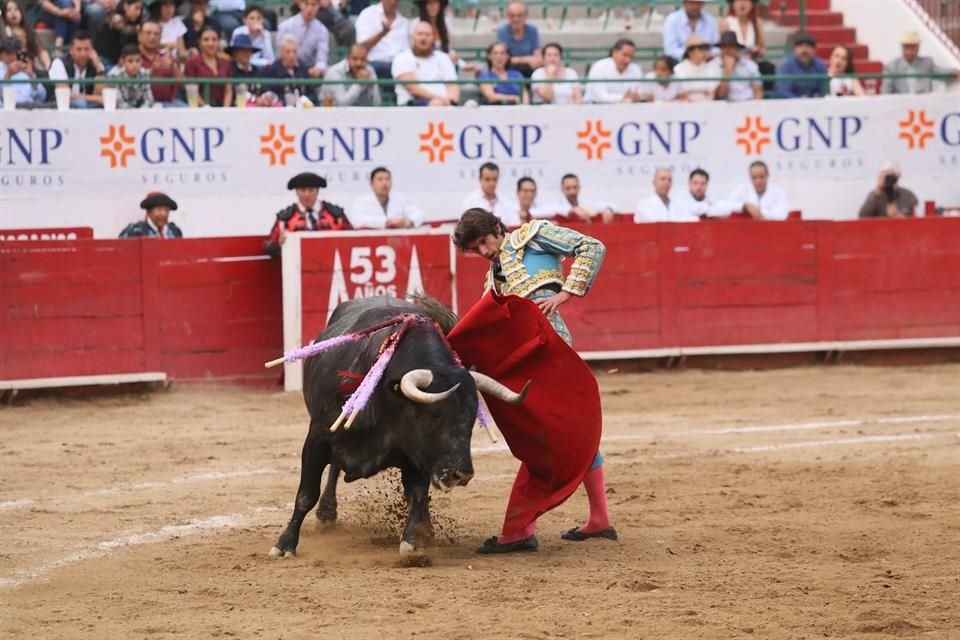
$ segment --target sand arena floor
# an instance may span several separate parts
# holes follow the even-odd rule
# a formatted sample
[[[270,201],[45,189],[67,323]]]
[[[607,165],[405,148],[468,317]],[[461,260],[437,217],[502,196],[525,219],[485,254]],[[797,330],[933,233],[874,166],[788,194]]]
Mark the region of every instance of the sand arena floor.
[[[0,633],[5,638],[593,638],[960,638],[960,365],[908,368],[816,368],[734,373],[697,371],[602,375],[609,500],[622,542],[563,543],[558,535],[587,513],[583,492],[541,520],[539,553],[490,558],[473,555],[474,546],[497,530],[517,462],[478,432],[474,437],[476,477],[469,487],[433,497],[438,539],[415,564],[400,562],[395,531],[395,477],[341,485],[340,524],[330,531],[308,518],[295,559],[270,559],[266,554],[287,520],[299,477],[299,451],[308,422],[299,395],[199,387],[81,399],[42,398],[0,409]]]

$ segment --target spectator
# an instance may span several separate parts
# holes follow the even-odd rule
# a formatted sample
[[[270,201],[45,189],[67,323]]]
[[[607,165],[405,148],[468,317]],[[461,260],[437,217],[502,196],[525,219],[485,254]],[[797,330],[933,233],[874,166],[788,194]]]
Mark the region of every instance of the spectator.
[[[210,0],[214,12],[212,18],[219,31],[229,42],[232,37],[232,33],[242,24],[245,7],[245,0]]]
[[[418,10],[418,21],[429,23],[434,30],[434,46],[448,55],[457,67],[464,70],[474,70],[476,65],[464,61],[453,49],[450,38],[450,27],[447,20],[447,11],[449,4],[449,0],[415,0],[415,4]]]
[[[638,102],[643,100],[643,93],[638,84],[623,82],[604,83],[599,81],[606,80],[618,80],[639,79],[643,77],[640,67],[632,62],[636,49],[635,45],[631,39],[618,39],[612,47],[609,57],[595,62],[590,68],[587,79],[591,81],[587,86],[586,95],[586,101],[599,104],[607,104],[623,102]]]
[[[874,218],[887,217],[892,218],[911,217],[915,216],[918,199],[912,191],[898,185],[901,170],[895,163],[886,163],[881,168],[876,187],[867,196],[859,212],[859,218]]]
[[[544,65],[534,71],[531,77],[533,81],[531,97],[534,104],[580,104],[582,100],[582,90],[580,84],[573,82],[579,78],[577,73],[574,69],[564,66],[563,49],[559,43],[549,43],[543,47],[543,57]],[[566,80],[569,82],[555,83],[538,83],[537,80]]]
[[[688,185],[688,192],[678,199],[686,210],[687,214],[698,218],[707,217],[725,217],[730,215],[730,211],[724,202],[714,200],[708,196],[709,174],[701,168],[696,168],[690,173]]]
[[[177,15],[177,0],[152,0],[146,5],[151,19],[160,25],[160,47],[169,51],[176,60],[187,60],[187,47],[182,40],[187,31],[187,26],[181,17]]]
[[[120,238],[152,237],[160,239],[182,238],[182,232],[178,226],[169,220],[170,211],[176,211],[178,207],[177,203],[167,195],[161,192],[152,192],[147,194],[146,198],[140,203],[140,207],[145,210],[145,218],[124,228],[120,234]]]
[[[254,45],[248,35],[244,33],[237,33],[239,29],[234,31],[231,45],[225,48],[225,52],[231,56],[230,69],[230,77],[237,79],[247,79],[246,83],[235,85],[235,100],[236,106],[241,107],[251,103],[257,104],[259,98],[263,92],[262,85],[251,80],[260,77],[261,73],[252,63],[252,57],[260,49]]]
[[[435,50],[433,46],[433,34],[430,25],[426,23],[418,23],[414,28],[412,39],[413,48],[404,51],[397,55],[392,66],[392,75],[397,80],[417,80],[419,84],[398,84],[396,88],[398,104],[416,106],[457,106],[460,96],[459,85],[452,84],[457,78],[457,71],[445,52]]]
[[[908,32],[903,34],[901,38],[902,56],[885,65],[884,72],[891,74],[954,74],[955,78],[960,78],[960,69],[955,70],[938,66],[931,58],[918,56],[922,37],[916,32]],[[885,78],[882,84],[882,94],[920,94],[932,92],[933,80],[928,78]]]
[[[756,0],[728,0],[729,6],[728,15],[719,22],[719,30],[721,34],[728,31],[734,32],[738,42],[744,47],[746,51],[754,60],[758,60],[765,55],[765,37],[762,24],[757,14]]]
[[[26,51],[21,49],[20,41],[13,37],[0,37],[0,79],[7,80],[21,80],[36,79],[35,71]],[[42,103],[46,98],[47,93],[44,85],[33,82],[29,84],[20,84],[14,85],[16,89],[15,105],[25,105]]]
[[[381,106],[381,96],[379,87],[375,84],[352,83],[354,84],[332,84],[324,86],[322,92],[324,105],[331,104],[337,106]],[[367,48],[360,44],[354,44],[350,49],[346,58],[328,69],[326,81],[336,81],[359,80],[365,81],[376,80],[376,72],[367,60]]]
[[[769,170],[765,162],[757,160],[750,164],[749,171],[751,185],[741,185],[736,188],[725,205],[730,211],[742,211],[750,215],[753,219],[764,220],[786,220],[789,213],[789,207],[786,195],[783,189],[776,185],[769,182]]]
[[[118,0],[91,0],[83,4],[83,15],[86,21],[85,25],[87,30],[92,33],[97,33],[104,25],[106,20],[106,16],[115,11],[118,4]]]
[[[829,95],[834,96],[861,96],[865,95],[864,87],[858,78],[851,77],[855,72],[852,54],[846,46],[838,45],[833,51],[828,62],[828,72],[830,76]]]
[[[200,54],[189,58],[184,67],[184,77],[191,78],[230,78],[230,62],[219,56],[220,34],[215,26],[206,26],[200,34]],[[203,96],[209,95],[209,105],[215,107],[231,106],[233,102],[233,86],[229,84],[211,84],[207,87],[200,86],[200,107],[208,103]]]
[[[653,181],[654,193],[649,197],[638,202],[634,214],[634,223],[657,222],[695,222],[700,219],[688,211],[682,198],[670,198],[670,191],[672,187],[672,170],[668,168],[658,168],[655,173]]]
[[[320,0],[317,18],[333,35],[339,47],[351,47],[355,42],[355,27],[352,21],[344,15],[338,5],[339,0]],[[294,0],[295,3],[299,0]]]
[[[141,66],[148,71],[152,79],[169,78],[181,78],[180,66],[175,62],[170,51],[160,48],[161,32],[161,26],[156,21],[147,21],[141,24],[138,41],[141,54]],[[155,101],[166,107],[182,107],[186,104],[177,98],[177,84],[167,84],[153,83],[150,88]]]
[[[711,15],[703,11],[704,5],[704,0],[683,0],[682,7],[668,15],[664,22],[663,29],[663,45],[664,53],[676,59],[682,58],[687,48],[686,43],[688,38],[695,34],[701,37],[706,43],[713,45],[719,41],[719,30],[717,20]]]
[[[537,28],[533,25],[528,23],[528,10],[525,4],[519,1],[514,1],[507,6],[506,13],[508,22],[500,26],[496,32],[496,39],[506,45],[511,58],[511,69],[518,71],[525,77],[530,77],[535,69],[540,68],[543,63],[540,47],[540,38]]]
[[[506,44],[502,42],[495,42],[487,47],[487,61],[488,69],[478,75],[478,80],[497,80],[495,84],[480,83],[480,90],[483,103],[505,105],[527,104],[529,99],[523,86],[516,82],[510,82],[510,80],[523,80],[523,75],[515,69],[508,69],[510,57]]]
[[[284,80],[285,82],[269,86],[267,94],[263,95],[258,103],[267,104],[286,104],[290,99],[305,96],[313,102],[315,95],[312,88],[296,80],[302,80],[310,77],[308,68],[298,57],[298,42],[295,36],[287,34],[281,38],[278,48],[279,54],[276,60],[262,72],[264,77]]]
[[[247,36],[255,48],[255,52],[250,63],[257,69],[263,69],[276,60],[270,33],[264,29],[264,17],[262,7],[251,5],[244,10],[244,24],[234,30],[231,40],[232,45],[242,35]]]
[[[94,59],[94,51],[90,34],[84,31],[77,31],[71,43],[68,55],[58,58],[52,63],[49,75],[52,80],[59,80],[96,78],[103,76],[103,70],[96,65]],[[70,103],[72,108],[98,108],[102,107],[101,87],[92,83],[75,83],[71,85]],[[67,86],[62,83],[58,86]]]
[[[184,44],[186,51],[186,59],[199,54],[199,45],[200,35],[204,29],[210,27],[217,28],[216,23],[208,16],[209,10],[209,0],[190,0],[190,9],[188,15],[182,18],[185,28],[183,36]]]
[[[491,162],[487,162],[480,166],[479,175],[480,188],[466,196],[463,201],[462,209],[480,208],[490,212],[501,218],[504,224],[509,227],[519,226],[520,220],[517,214],[518,207],[512,200],[501,196],[498,192],[498,184],[500,172],[499,167]]]
[[[716,87],[715,98],[734,102],[763,99],[763,88],[760,74],[757,64],[747,56],[742,45],[738,42],[736,34],[730,30],[722,34],[719,43],[721,54],[714,66],[718,75],[725,77],[756,78],[756,81],[733,80],[720,82]]]
[[[181,17],[176,15],[177,0],[153,0],[149,5],[150,19],[157,22],[161,28],[160,46],[170,52],[172,57],[179,60],[187,60],[188,54],[184,39],[187,29],[185,22]]]
[[[368,49],[368,58],[380,79],[387,79],[391,77],[393,63],[396,57],[410,48],[410,24],[398,11],[398,0],[382,0],[378,3],[370,6],[361,11],[356,21],[356,40]],[[431,26],[431,47],[434,40]]]
[[[664,102],[674,101],[679,98],[680,88],[683,83],[672,81],[677,61],[672,57],[665,55],[656,59],[653,71],[644,76],[651,80],[655,79],[659,81],[643,83],[641,90],[643,101]]]
[[[687,41],[683,59],[674,69],[674,74],[677,79],[685,79],[680,85],[680,94],[683,99],[694,102],[714,100],[718,82],[714,80],[706,80],[702,78],[714,78],[721,75],[720,64],[708,62],[710,46],[700,35],[692,34]]]
[[[565,174],[561,180],[562,200],[556,208],[560,214],[585,222],[592,222],[598,215],[604,223],[613,223],[617,207],[614,203],[607,201],[598,201],[581,194],[581,186],[579,178],[573,174]]]
[[[106,23],[96,37],[94,45],[104,66],[108,68],[119,62],[121,53],[124,47],[131,44],[136,45],[138,37],[139,26],[143,16],[143,0],[121,0],[116,9],[107,19]]]
[[[297,175],[290,179],[287,185],[288,190],[296,190],[297,202],[278,212],[269,237],[264,244],[265,253],[272,256],[278,256],[289,232],[319,230],[348,230],[353,228],[343,209],[336,205],[319,199],[320,188],[326,188],[327,182],[325,178],[313,173],[306,172]],[[280,59],[283,59],[283,50],[281,45]]]
[[[516,215],[521,223],[526,223],[539,218],[548,218],[553,216],[556,212],[554,207],[537,201],[538,190],[537,185],[534,179],[530,177],[521,177],[517,183],[517,208]]]
[[[34,69],[45,72],[49,70],[51,62],[48,52],[40,47],[35,30],[24,20],[24,14],[16,0],[1,0],[0,5],[0,24],[4,25],[2,36],[15,37],[19,40],[21,48],[25,50]]]
[[[296,38],[298,45],[298,59],[307,68],[309,77],[314,78],[322,77],[326,71],[328,58],[329,40],[328,30],[316,17],[319,7],[319,0],[299,0],[300,12],[280,23],[277,33],[278,39],[290,35]]]
[[[108,72],[107,77],[126,80],[135,79],[149,79],[149,72],[142,68],[141,52],[138,46],[134,44],[126,44],[122,50],[119,59],[119,63]],[[117,108],[124,109],[151,108],[155,103],[150,84],[146,83],[124,83],[115,86],[118,91]]]
[[[371,192],[358,197],[352,205],[350,216],[355,228],[378,229],[404,229],[423,225],[424,215],[422,210],[411,202],[404,195],[392,190],[392,176],[390,171],[384,167],[377,167],[372,171],[370,179]]]
[[[823,78],[827,73],[826,65],[815,55],[816,40],[810,34],[803,32],[798,32],[793,39],[793,53],[785,58],[780,64],[777,70],[777,75],[810,75],[811,79],[776,80],[774,90],[776,97],[784,99],[808,97],[823,97],[826,92],[827,84]]]
[[[54,47],[58,50],[69,44],[79,28],[81,19],[81,0],[41,0],[39,4],[40,10],[35,25],[38,29],[42,26],[52,28],[55,34]]]

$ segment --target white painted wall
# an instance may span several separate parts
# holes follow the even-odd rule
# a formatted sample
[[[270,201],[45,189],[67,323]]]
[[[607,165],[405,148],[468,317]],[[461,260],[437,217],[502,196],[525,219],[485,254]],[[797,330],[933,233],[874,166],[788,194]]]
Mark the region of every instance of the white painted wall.
[[[857,29],[858,40],[870,47],[870,57],[885,63],[900,56],[900,37],[905,31],[916,31],[922,36],[921,55],[932,57],[937,64],[952,68],[960,68],[960,51],[947,45],[943,39],[921,19],[917,4],[911,0],[832,0],[832,9],[844,13],[845,25]]]

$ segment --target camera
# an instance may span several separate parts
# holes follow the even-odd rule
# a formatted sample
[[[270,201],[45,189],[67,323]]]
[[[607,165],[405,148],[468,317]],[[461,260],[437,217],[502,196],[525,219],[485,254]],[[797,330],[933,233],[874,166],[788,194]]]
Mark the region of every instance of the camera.
[[[896,193],[895,188],[899,177],[895,174],[888,174],[884,176],[883,185],[883,190],[885,196],[889,202],[893,202],[896,197]]]
[[[28,55],[26,51],[21,50],[17,53],[16,58],[18,61],[23,62],[25,63],[29,61]]]

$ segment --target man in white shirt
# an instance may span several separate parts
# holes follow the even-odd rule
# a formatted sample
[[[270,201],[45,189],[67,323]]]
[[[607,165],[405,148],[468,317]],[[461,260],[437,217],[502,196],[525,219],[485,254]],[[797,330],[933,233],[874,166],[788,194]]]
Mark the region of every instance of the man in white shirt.
[[[415,27],[411,38],[412,48],[402,52],[395,57],[391,69],[393,78],[400,81],[417,80],[417,84],[396,84],[397,104],[403,106],[455,106],[459,103],[460,93],[459,85],[453,84],[457,78],[456,68],[446,53],[435,49],[433,29],[428,22],[419,22]]]
[[[298,57],[299,61],[305,65],[311,78],[322,77],[326,71],[328,58],[329,44],[329,34],[327,28],[316,18],[319,8],[319,0],[299,0],[300,12],[280,23],[277,32],[277,41],[281,42],[286,35],[291,35],[299,42]]]
[[[497,191],[499,176],[499,167],[491,162],[486,162],[481,166],[479,174],[480,189],[471,193],[463,200],[462,209],[480,208],[490,212],[500,218],[504,225],[508,227],[515,227],[520,225],[517,204],[508,198],[500,196]]]
[[[592,65],[587,76],[590,81],[587,85],[586,101],[600,104],[608,104],[624,102],[640,102],[644,98],[639,83],[621,82],[606,83],[602,82],[592,82],[598,80],[613,80],[642,79],[643,75],[640,67],[631,61],[636,53],[636,47],[632,40],[623,38],[616,41],[612,48],[610,57],[598,61]]]
[[[542,203],[537,201],[538,189],[537,185],[533,178],[527,177],[521,177],[517,184],[517,210],[516,214],[521,223],[526,223],[536,219],[549,218],[557,213],[556,208],[548,203]]]
[[[727,204],[731,211],[743,211],[755,219],[762,220],[786,220],[789,213],[789,204],[784,190],[778,186],[769,182],[769,171],[767,165],[761,161],[756,161],[750,164],[749,171],[751,185],[742,185],[738,186],[728,200]]]
[[[677,198],[679,205],[685,208],[687,215],[699,217],[705,216],[710,217],[724,217],[729,216],[730,212],[726,202],[716,201],[708,196],[707,192],[710,178],[708,173],[701,168],[696,168],[690,173],[688,185],[688,192]]]
[[[654,194],[638,202],[635,210],[634,223],[655,222],[695,222],[700,221],[698,217],[689,212],[682,199],[669,197],[672,184],[672,170],[668,168],[657,168],[653,182]]]
[[[598,201],[582,194],[580,181],[577,175],[571,173],[563,176],[561,180],[561,187],[562,197],[561,201],[556,207],[558,214],[582,221],[589,222],[598,216],[606,223],[613,222],[617,207],[615,203],[608,201]]]
[[[377,4],[371,5],[360,12],[355,22],[356,42],[365,46],[369,52],[368,59],[380,78],[391,78],[391,66],[396,56],[410,47],[409,32],[409,21],[398,12],[398,0],[382,0]]]
[[[350,210],[350,219],[355,229],[404,229],[419,226],[423,223],[424,215],[422,210],[407,199],[404,195],[392,190],[392,176],[390,171],[384,167],[377,167],[372,171],[370,181],[371,192],[358,197]]]

